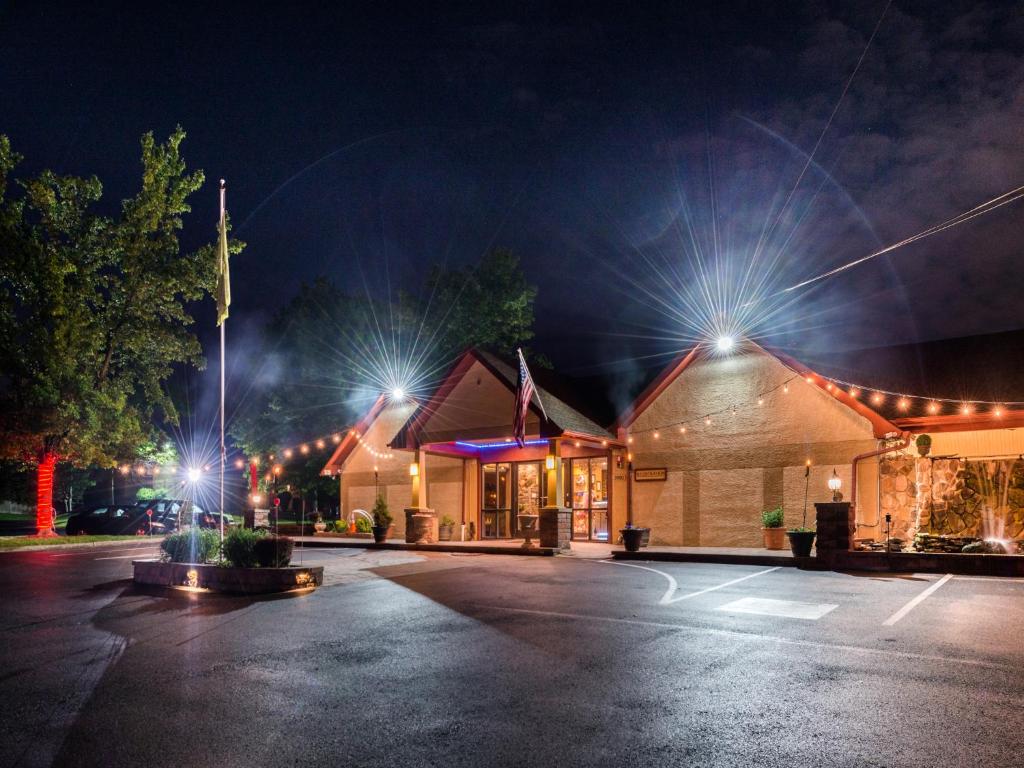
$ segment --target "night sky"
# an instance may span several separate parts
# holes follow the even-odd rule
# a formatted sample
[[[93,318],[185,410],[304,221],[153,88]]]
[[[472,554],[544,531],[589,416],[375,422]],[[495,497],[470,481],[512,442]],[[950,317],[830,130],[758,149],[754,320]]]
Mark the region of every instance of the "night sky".
[[[885,0],[848,3],[635,3],[607,9],[553,4],[366,4],[6,3],[0,11],[4,44],[0,52],[0,128],[26,158],[25,169],[99,175],[111,206],[138,184],[138,136],[149,129],[164,137],[179,122],[188,132],[184,156],[208,175],[183,236],[188,247],[214,237],[217,177],[226,177],[235,232],[249,247],[233,264],[233,334],[242,338],[293,295],[300,281],[325,273],[343,287],[380,293],[413,285],[430,261],[471,265],[491,246],[511,246],[540,290],[537,309],[538,346],[564,371],[589,374],[606,361],[677,351],[694,335],[672,314],[673,282],[694,285],[694,248],[737,275],[769,212],[789,195],[814,144],[822,137],[770,255],[754,264],[753,274],[775,290],[873,251],[1024,183],[1024,19],[1019,3],[901,2],[889,7],[828,132],[821,132],[885,7]],[[1020,300],[1024,200],[819,285],[748,332],[799,353],[966,335],[1024,326]],[[199,312],[213,353],[212,307]]]

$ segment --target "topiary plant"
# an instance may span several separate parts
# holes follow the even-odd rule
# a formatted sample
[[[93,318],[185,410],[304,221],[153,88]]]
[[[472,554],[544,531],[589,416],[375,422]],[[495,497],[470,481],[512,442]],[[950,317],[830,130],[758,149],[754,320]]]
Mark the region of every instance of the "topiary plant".
[[[924,456],[930,452],[932,442],[932,438],[927,434],[921,434],[916,439],[915,444],[918,450],[919,455]]]
[[[387,503],[383,496],[378,496],[375,502],[372,512],[375,527],[387,528],[392,523],[392,517],[389,511]]]
[[[763,510],[761,514],[762,524],[764,528],[781,528],[784,523],[784,512],[782,506],[778,506],[774,508]]]

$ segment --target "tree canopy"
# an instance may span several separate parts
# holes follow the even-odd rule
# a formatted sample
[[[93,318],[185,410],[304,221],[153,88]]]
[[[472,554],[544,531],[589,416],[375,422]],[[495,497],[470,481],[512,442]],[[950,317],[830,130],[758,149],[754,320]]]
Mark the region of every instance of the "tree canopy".
[[[0,135],[0,457],[30,462],[52,454],[77,465],[110,466],[133,456],[155,437],[154,423],[177,424],[177,411],[164,385],[176,364],[203,365],[200,343],[193,332],[189,304],[205,296],[213,283],[214,252],[212,244],[184,254],[178,240],[183,215],[191,210],[187,199],[204,184],[203,171],[189,172],[179,150],[186,133],[179,128],[163,143],[148,133],[141,138],[141,186],[134,196],[122,202],[118,216],[103,216],[97,210],[103,187],[96,177],[82,178],[45,171],[32,178],[12,180],[12,174],[20,160],[6,137]]]

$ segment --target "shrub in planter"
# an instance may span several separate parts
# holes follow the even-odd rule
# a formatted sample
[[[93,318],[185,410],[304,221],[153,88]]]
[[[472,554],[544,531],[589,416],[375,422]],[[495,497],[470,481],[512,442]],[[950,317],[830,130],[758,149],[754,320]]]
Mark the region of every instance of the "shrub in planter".
[[[231,565],[238,567],[257,567],[259,563],[255,552],[256,544],[259,540],[265,537],[265,533],[242,528],[236,528],[226,535],[224,541],[224,556]]]
[[[284,567],[289,565],[293,552],[294,542],[291,538],[283,536],[264,536],[255,542],[254,553],[258,566],[263,567]]]
[[[355,531],[361,533],[370,533],[372,528],[370,520],[360,515],[355,520]]]
[[[451,541],[455,521],[451,516],[446,515],[441,518],[439,525],[439,541]]]
[[[392,519],[387,503],[382,496],[378,496],[375,502],[372,512],[374,523],[372,527],[372,532],[374,537],[375,543],[382,543],[386,541],[388,529],[391,525]]]
[[[771,550],[781,550],[785,548],[786,538],[783,528],[784,520],[784,514],[781,505],[774,508],[763,510],[761,516],[764,548]]]
[[[218,531],[196,527],[189,527],[179,532],[166,536],[161,543],[161,548],[164,560],[179,563],[192,563],[201,564],[214,560],[218,554],[220,545],[219,535]]]

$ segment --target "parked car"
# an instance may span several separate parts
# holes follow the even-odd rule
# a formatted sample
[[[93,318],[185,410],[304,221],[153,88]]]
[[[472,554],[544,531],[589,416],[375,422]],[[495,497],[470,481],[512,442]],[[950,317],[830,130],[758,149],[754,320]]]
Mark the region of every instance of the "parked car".
[[[99,505],[80,510],[69,516],[65,529],[67,535],[87,534],[92,535],[116,535],[137,533],[141,518],[144,512],[133,505]]]
[[[132,505],[101,505],[80,510],[69,517],[65,530],[68,535],[87,534],[118,535],[159,535],[175,531],[183,526],[192,525],[212,529],[220,527],[220,514],[208,511],[188,500],[166,499],[154,499]],[[225,529],[231,526],[233,521],[229,515],[224,515]]]

